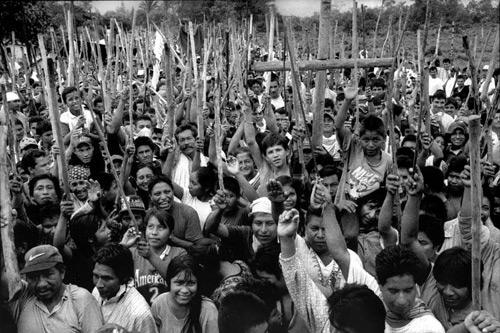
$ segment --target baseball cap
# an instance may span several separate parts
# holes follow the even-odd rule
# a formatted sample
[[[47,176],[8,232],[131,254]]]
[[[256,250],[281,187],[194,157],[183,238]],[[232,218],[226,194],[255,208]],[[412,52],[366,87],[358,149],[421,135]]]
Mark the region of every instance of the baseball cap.
[[[38,148],[38,145],[35,139],[33,138],[27,137],[25,137],[20,141],[19,146],[20,151],[22,151],[26,149],[31,146],[33,148]]]
[[[31,249],[26,253],[25,258],[25,267],[19,272],[22,274],[46,270],[51,268],[55,266],[59,263],[63,263],[63,259],[57,248],[51,245],[40,245]]]
[[[260,197],[252,202],[250,206],[251,211],[249,215],[251,216],[257,213],[265,213],[272,214],[272,204],[268,197]]]
[[[121,200],[121,205],[120,214],[127,212],[127,209],[125,200],[128,202],[131,210],[136,212],[145,213],[145,206],[142,200],[139,196],[135,195],[130,195],[132,196],[128,196],[124,199],[123,197]]]
[[[7,92],[6,94],[7,102],[11,102],[13,101],[20,100],[20,99],[17,93],[13,92]]]
[[[485,65],[484,65],[482,69],[485,70],[489,70],[489,65],[487,64]]]

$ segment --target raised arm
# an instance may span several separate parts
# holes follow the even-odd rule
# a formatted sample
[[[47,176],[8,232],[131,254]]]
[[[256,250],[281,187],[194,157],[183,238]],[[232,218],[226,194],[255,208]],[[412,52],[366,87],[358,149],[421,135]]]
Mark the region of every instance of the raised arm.
[[[264,106],[265,104],[264,113],[264,118],[266,122],[266,126],[269,130],[270,132],[278,134],[279,133],[279,129],[276,121],[274,112],[271,104],[270,97],[268,94],[264,93],[264,94],[262,98]]]
[[[222,215],[227,206],[226,199],[223,191],[218,189],[213,199],[213,201],[216,207],[208,216],[205,223],[203,232],[205,236],[207,236],[213,233],[221,237],[226,238],[229,236],[229,232],[227,226],[220,224]]]
[[[344,124],[348,116],[348,111],[352,101],[356,98],[357,94],[357,89],[354,87],[345,87],[344,90],[345,99],[335,119],[335,126],[337,135],[339,140],[339,144],[343,144],[345,137],[350,130],[344,128]]]
[[[239,125],[236,131],[231,138],[228,150],[228,154],[235,154],[237,148],[238,148],[244,132],[244,129],[245,121],[244,121],[239,124]]]
[[[386,196],[380,211],[378,222],[378,230],[383,240],[385,246],[395,245],[397,242],[398,233],[392,226],[392,221],[394,202],[394,198],[398,190],[400,185],[399,178],[397,175],[389,174],[386,179],[386,185],[387,191]]]
[[[418,240],[419,225],[419,212],[423,188],[424,188],[423,177],[418,168],[418,172],[414,176],[409,178],[407,186],[408,199],[402,216],[401,239],[401,245],[406,246],[417,255],[418,258],[422,265],[418,283],[420,284],[424,282],[429,269],[430,263],[423,249]]]
[[[325,228],[325,233],[328,250],[339,266],[345,279],[347,280],[349,273],[350,257],[345,240],[336,217],[335,210],[329,190],[322,184],[319,183],[314,185],[310,200],[310,207],[315,210],[322,209],[323,211],[323,224]]]

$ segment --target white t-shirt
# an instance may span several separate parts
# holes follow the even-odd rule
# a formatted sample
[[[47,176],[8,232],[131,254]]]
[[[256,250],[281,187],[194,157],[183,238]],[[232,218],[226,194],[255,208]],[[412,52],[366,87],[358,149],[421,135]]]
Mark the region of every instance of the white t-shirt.
[[[66,111],[60,115],[60,122],[68,125],[71,132],[76,125],[80,116],[80,115],[77,116],[73,115],[70,111]],[[86,109],[82,108],[82,115],[84,116],[85,120],[85,128],[90,129],[91,123],[92,125],[92,116],[91,111],[90,111]]]
[[[209,202],[204,202],[200,200],[197,198],[192,197],[188,189],[184,189],[183,196],[181,202],[193,208],[197,213],[199,217],[200,223],[202,229],[203,231],[204,225],[208,216],[212,211],[211,207]]]
[[[386,323],[385,333],[445,333],[444,329],[440,322],[431,314],[427,314],[420,317],[412,320],[411,322],[404,326],[399,328],[392,328]]]
[[[436,91],[444,89],[443,88],[444,82],[440,79],[439,78],[435,78],[429,77],[429,96],[433,96],[436,92]]]

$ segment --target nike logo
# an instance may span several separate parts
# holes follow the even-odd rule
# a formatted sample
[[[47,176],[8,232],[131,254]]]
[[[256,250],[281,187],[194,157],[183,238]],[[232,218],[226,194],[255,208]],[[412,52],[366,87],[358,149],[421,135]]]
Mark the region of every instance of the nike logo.
[[[41,253],[35,255],[31,255],[28,260],[29,261],[31,261],[45,254],[45,252]]]

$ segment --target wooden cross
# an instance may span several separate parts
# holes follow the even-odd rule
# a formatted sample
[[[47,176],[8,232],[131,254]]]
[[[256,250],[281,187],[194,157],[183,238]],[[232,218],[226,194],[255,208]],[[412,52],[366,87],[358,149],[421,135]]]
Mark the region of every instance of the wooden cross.
[[[321,3],[317,60],[313,60],[297,61],[298,71],[317,70],[315,98],[317,102],[322,99],[326,85],[326,69],[353,68],[391,67],[394,61],[393,57],[382,58],[352,59],[333,59],[333,55],[330,55],[331,59],[328,59],[330,49],[329,44],[330,40],[329,36],[331,11],[331,0],[322,0]],[[320,147],[322,143],[323,103],[317,103],[313,116],[313,131],[311,141],[311,146],[316,147]],[[267,62],[257,62],[253,63],[250,69],[255,72],[284,71],[291,71],[292,67],[290,61],[269,61]]]

